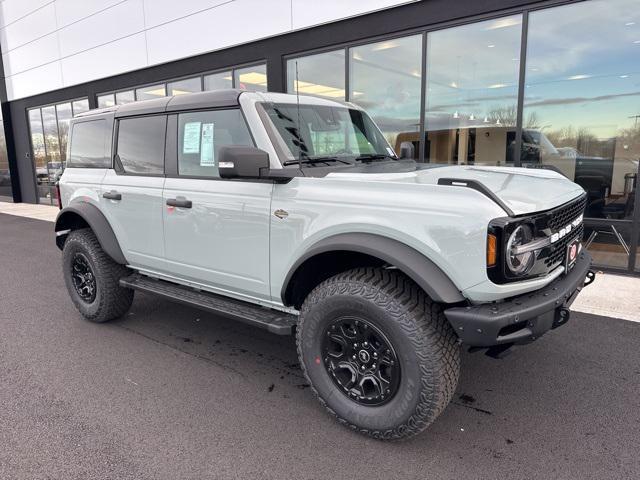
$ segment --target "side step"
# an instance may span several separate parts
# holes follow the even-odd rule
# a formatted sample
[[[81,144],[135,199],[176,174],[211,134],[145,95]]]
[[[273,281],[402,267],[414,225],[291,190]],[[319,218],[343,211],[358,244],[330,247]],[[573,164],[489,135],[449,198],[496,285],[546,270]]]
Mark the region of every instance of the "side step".
[[[289,335],[293,333],[293,328],[297,323],[297,316],[280,312],[208,292],[200,291],[193,288],[155,279],[136,273],[120,280],[120,286],[155,294],[177,302],[220,314],[269,331],[281,335]]]

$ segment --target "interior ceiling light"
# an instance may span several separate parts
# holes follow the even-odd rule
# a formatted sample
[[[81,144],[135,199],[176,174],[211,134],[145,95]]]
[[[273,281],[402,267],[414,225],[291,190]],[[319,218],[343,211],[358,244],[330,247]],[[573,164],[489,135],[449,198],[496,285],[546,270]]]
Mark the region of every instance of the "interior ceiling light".
[[[491,85],[487,88],[491,89],[495,89],[507,87],[507,84],[499,83]]]
[[[632,43],[636,44],[640,44],[640,40],[637,40]]]
[[[567,77],[568,80],[577,80],[586,79],[591,77],[591,75],[579,74],[580,75],[575,75]]]
[[[175,96],[192,93],[195,93],[187,90],[173,89],[172,91],[172,95]]]
[[[160,87],[152,90],[146,90],[140,93],[142,93],[147,95],[151,95],[160,97],[164,97],[166,94],[165,89],[164,87]]]
[[[297,81],[296,84],[297,91],[304,94],[308,94],[324,96],[334,98],[345,98],[345,90],[338,88],[325,85],[317,84],[309,82]]]
[[[451,82],[449,85],[453,88],[458,88],[458,86],[456,82]]]
[[[469,120],[473,121],[474,119],[475,121],[475,117],[474,114],[471,114],[469,118]]]
[[[389,49],[398,47],[398,43],[395,41],[387,41],[380,43],[373,46],[372,49],[373,51],[377,51]]]
[[[487,48],[494,48],[495,46],[495,44],[489,44],[488,43]]]
[[[635,22],[631,21],[633,22],[629,22],[625,23],[625,26],[631,26],[635,25]]]
[[[266,86],[267,84],[267,77],[265,74],[257,72],[250,72],[244,73],[239,75],[239,81],[242,83],[257,85]]]
[[[459,118],[459,114],[457,110],[456,110],[453,115],[453,118],[457,119]]]
[[[490,23],[484,30],[492,30],[510,27],[514,26],[521,25],[521,21],[519,17],[517,18],[505,18],[496,20]]]
[[[629,77],[629,75],[625,75],[627,74],[623,75],[620,75],[620,78],[624,79]]]

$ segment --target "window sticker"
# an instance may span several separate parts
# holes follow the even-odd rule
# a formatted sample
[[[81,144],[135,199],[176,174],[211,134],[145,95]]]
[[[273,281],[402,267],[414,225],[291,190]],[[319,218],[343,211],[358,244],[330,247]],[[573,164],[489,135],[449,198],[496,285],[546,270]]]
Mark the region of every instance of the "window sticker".
[[[203,166],[215,166],[214,149],[214,123],[204,123],[202,126],[201,142],[200,165]]]
[[[183,154],[196,154],[200,153],[201,122],[189,122],[184,125],[183,148]]]

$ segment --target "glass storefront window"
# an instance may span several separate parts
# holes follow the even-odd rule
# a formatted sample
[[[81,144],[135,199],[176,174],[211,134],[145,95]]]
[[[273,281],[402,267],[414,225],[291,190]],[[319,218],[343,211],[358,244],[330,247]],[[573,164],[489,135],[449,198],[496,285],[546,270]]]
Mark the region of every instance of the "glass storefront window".
[[[6,144],[6,140],[4,132],[4,126],[1,111],[0,112],[0,200],[8,201],[12,200],[11,178],[10,174]]]
[[[30,131],[32,152],[32,156],[36,178],[36,182],[39,200],[49,203],[51,202],[47,168],[47,162],[45,144],[41,112],[39,108],[29,110],[28,114]]]
[[[126,91],[116,92],[115,97],[116,104],[119,105],[130,103],[135,101],[135,92],[132,90],[128,90]]]
[[[167,93],[169,96],[180,95],[189,93],[200,92],[202,89],[201,81],[201,77],[193,77],[195,78],[184,79],[173,82],[167,83]]]
[[[82,100],[77,100],[72,102],[72,106],[73,114],[74,116],[78,114],[86,112],[89,110],[89,106],[88,99],[80,99]]]
[[[305,94],[321,96],[344,101],[345,97],[345,50],[328,52],[291,59],[287,60],[287,92]],[[296,66],[298,78],[296,82]]]
[[[233,77],[231,71],[227,71],[223,72],[220,72],[204,76],[204,90],[206,91],[222,89],[227,89],[232,88],[233,84]]]
[[[266,92],[267,90],[267,79],[266,64],[257,65],[234,70],[234,87],[239,89],[251,91]]]
[[[513,165],[516,130],[518,87],[522,26],[522,17],[517,15],[462,26],[429,33],[427,39],[427,87],[425,121],[426,142],[425,147],[425,160],[436,163],[490,165]]]
[[[585,239],[596,262],[602,265],[626,268],[630,245],[630,227],[633,216],[640,156],[640,91],[638,87],[640,80],[640,22],[634,22],[638,4],[636,0],[593,0],[585,2],[537,11],[530,14],[525,85],[524,118],[530,120],[523,130],[521,158],[523,165],[555,169],[583,187],[587,193],[586,217],[624,221],[597,228],[586,228]]]
[[[166,96],[166,90],[164,84],[159,84],[138,88],[136,90],[136,100],[146,100],[158,98]]]
[[[69,126],[72,116],[72,107],[71,103],[65,103],[56,105],[56,113],[58,122],[60,165],[55,167],[52,172],[53,176],[52,181],[57,181],[62,173],[63,168],[66,166],[66,155],[68,143]]]
[[[349,48],[349,100],[365,109],[373,118],[397,153],[404,147],[409,148],[411,158],[418,158],[419,148],[422,48],[422,35],[387,40],[382,42]]]
[[[97,102],[98,108],[104,108],[114,106],[115,104],[114,94],[106,94],[104,95],[99,95],[97,98]]]

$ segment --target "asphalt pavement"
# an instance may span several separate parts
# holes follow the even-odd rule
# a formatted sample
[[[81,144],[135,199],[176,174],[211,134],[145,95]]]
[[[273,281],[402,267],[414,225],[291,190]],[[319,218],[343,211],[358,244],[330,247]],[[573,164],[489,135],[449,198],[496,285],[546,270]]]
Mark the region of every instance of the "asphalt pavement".
[[[324,479],[640,479],[640,323],[576,313],[567,325],[497,361],[480,354],[463,353],[461,380],[453,402],[427,431],[410,441],[386,443],[365,438],[335,423],[317,403],[299,370],[293,338],[279,336],[138,292],[129,315],[113,323],[98,325],[84,321],[73,307],[61,278],[60,253],[55,246],[52,223],[0,214],[0,479],[229,479],[233,478]]]

